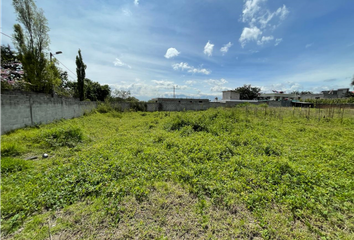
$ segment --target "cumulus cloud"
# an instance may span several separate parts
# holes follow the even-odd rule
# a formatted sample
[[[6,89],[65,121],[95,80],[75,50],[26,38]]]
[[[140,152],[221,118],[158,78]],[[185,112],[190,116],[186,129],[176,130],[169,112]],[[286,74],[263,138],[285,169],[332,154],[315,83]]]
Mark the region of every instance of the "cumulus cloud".
[[[132,67],[131,66],[127,64],[122,62],[120,59],[116,58],[117,59],[113,62],[114,66],[125,67],[127,67],[131,69]]]
[[[254,22],[253,19],[254,21],[256,17],[256,13],[262,8],[258,5],[262,2],[264,2],[267,0],[246,0],[244,6],[242,13],[243,13],[242,20],[244,22]]]
[[[251,28],[245,27],[239,39],[239,43],[240,42],[242,47],[244,47],[248,41],[256,41],[258,38],[262,33],[262,31],[256,27]]]
[[[214,44],[211,44],[210,41],[208,41],[204,48],[204,54],[205,54],[209,56],[211,56],[213,51]]]
[[[176,50],[178,49],[173,48],[169,48],[164,56],[164,57],[168,59],[171,58],[172,58],[179,55],[181,53]]]
[[[228,83],[228,81],[224,79],[216,80],[218,79],[211,79],[207,80],[204,80],[205,83],[211,86],[210,91],[213,92],[220,92],[226,90],[230,89],[229,88],[224,86],[223,85],[227,83]]]
[[[279,45],[282,41],[282,38],[277,38],[275,41],[275,45],[273,46],[275,46]]]
[[[112,89],[116,89],[128,91],[129,90],[133,96],[138,98],[142,97],[144,98],[148,97],[152,98],[161,97],[167,97],[172,95],[172,90],[175,85],[176,89],[185,90],[189,88],[187,85],[177,85],[175,82],[167,80],[155,80],[147,81],[141,80],[136,78],[130,81],[121,81],[115,84],[108,84]]]
[[[256,41],[258,45],[263,45],[263,43],[273,40],[272,36],[262,36],[263,33],[271,32],[275,30],[286,17],[289,13],[288,8],[284,5],[280,7],[275,11],[271,11],[265,7],[262,3],[266,3],[268,0],[246,0],[243,7],[242,16],[242,22],[243,22],[249,25],[249,27],[245,27],[242,32],[239,40],[243,48],[247,42],[252,41]]]
[[[139,0],[134,0],[134,5],[137,6],[139,5]]]
[[[233,44],[230,42],[226,44],[219,50],[223,53],[223,55],[228,52],[229,49]]]
[[[177,63],[172,65],[173,69],[176,70],[180,70],[182,71],[187,70],[187,72],[192,73],[201,73],[207,75],[208,75],[212,72],[210,70],[203,68],[195,68],[187,63],[181,62],[182,63]]]
[[[262,36],[262,38],[261,39],[257,41],[257,45],[263,45],[263,44],[268,42],[274,39],[274,37],[272,36]]]

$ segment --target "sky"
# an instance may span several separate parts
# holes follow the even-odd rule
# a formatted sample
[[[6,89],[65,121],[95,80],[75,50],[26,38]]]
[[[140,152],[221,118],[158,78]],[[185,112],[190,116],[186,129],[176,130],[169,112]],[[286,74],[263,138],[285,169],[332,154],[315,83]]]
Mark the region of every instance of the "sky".
[[[81,48],[83,60],[87,66],[86,77],[101,84],[108,84],[112,90],[130,90],[131,95],[141,100],[147,100],[158,97],[172,97],[174,86],[176,97],[220,99],[224,90],[230,90],[248,84],[261,88],[263,93],[275,90],[288,92],[295,91],[309,91],[316,92],[340,88],[349,88],[354,72],[354,1],[350,0],[243,0],[118,0],[36,0],[37,8],[42,8],[48,21],[51,52],[61,51],[64,53],[54,56],[61,62],[60,67],[64,70],[70,69],[68,78],[76,81],[76,69],[75,58]],[[13,26],[16,22],[16,16],[11,0],[2,0],[1,5],[1,32],[9,35],[13,35]],[[13,44],[11,39],[1,34],[1,44]]]

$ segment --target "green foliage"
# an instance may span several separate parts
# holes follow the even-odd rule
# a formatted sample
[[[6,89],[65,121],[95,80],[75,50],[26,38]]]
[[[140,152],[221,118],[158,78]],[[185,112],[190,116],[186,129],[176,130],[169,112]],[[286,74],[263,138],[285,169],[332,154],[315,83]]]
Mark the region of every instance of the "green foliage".
[[[14,142],[2,142],[1,145],[1,156],[16,156],[20,155],[23,151],[23,149],[18,143]]]
[[[1,162],[1,174],[6,175],[10,173],[13,173],[21,171],[29,168],[31,165],[28,161],[20,159],[13,158],[7,157],[2,157]]]
[[[245,84],[244,86],[236,88],[236,92],[240,93],[240,99],[243,100],[252,100],[257,99],[258,96],[261,90],[260,88],[256,87],[252,87],[251,85],[247,85]]]
[[[103,101],[108,97],[110,96],[110,89],[108,85],[101,85],[97,82],[94,82],[89,79],[86,78],[85,81],[85,85],[84,89],[85,93],[85,98],[90,100],[93,101]]]
[[[50,40],[48,35],[49,29],[47,20],[45,17],[42,9],[37,9],[37,7],[33,0],[13,0],[13,4],[19,23],[14,25],[14,44],[18,52],[18,57],[22,64],[24,72],[24,80],[29,84],[25,87],[29,90],[40,92],[50,92],[52,89],[52,84],[55,78],[47,78],[52,75],[48,74],[48,61],[45,56],[44,52],[48,49]]]
[[[68,147],[72,147],[77,146],[75,145],[83,140],[83,134],[81,129],[77,127],[69,126],[70,127],[63,128],[59,127],[50,129],[45,131],[40,135],[40,139],[44,141],[48,146],[53,148],[66,146]]]
[[[354,102],[354,97],[350,97],[348,98],[343,98],[325,99],[308,99],[304,101],[309,102],[316,104],[350,104],[348,103],[353,104]]]
[[[210,229],[210,238],[229,231],[225,226],[237,222],[239,231],[232,238],[251,238],[256,236],[268,239],[301,239],[318,238],[337,239],[353,237],[354,227],[352,219],[354,211],[354,152],[352,147],[354,142],[354,113],[350,110],[336,111],[329,117],[326,111],[319,109],[288,109],[251,105],[229,109],[211,109],[201,112],[157,112],[151,113],[131,112],[119,113],[118,118],[112,110],[107,110],[108,114],[92,114],[81,118],[63,121],[36,129],[23,130],[4,136],[1,142],[16,142],[20,145],[30,143],[20,157],[44,147],[37,143],[40,135],[45,142],[49,139],[55,147],[60,137],[71,140],[81,133],[91,139],[73,148],[67,148],[65,143],[53,149],[52,158],[38,160],[34,166],[2,177],[2,235],[13,232],[20,227],[26,227],[49,211],[61,219],[67,216],[60,211],[70,208],[68,215],[72,218],[70,227],[82,232],[83,225],[77,223],[82,216],[80,210],[72,208],[80,204],[90,209],[84,217],[86,222],[96,221],[90,217],[101,216],[112,229],[129,224],[137,228],[145,219],[143,215],[153,205],[162,207],[152,210],[149,217],[156,217],[162,226],[172,226],[179,231],[189,231],[198,232],[192,237],[197,238]],[[155,216],[162,210],[168,210],[175,207],[179,209],[172,213],[183,221],[193,214],[199,216],[193,221],[198,223],[198,227],[183,229],[173,222],[162,221],[174,216],[168,215]],[[186,194],[178,194],[179,188],[167,189],[171,186],[182,186]],[[215,222],[211,211],[219,212],[219,217]],[[216,229],[212,229],[219,221],[226,224]],[[18,237],[25,238],[24,231],[17,231]],[[161,197],[156,198],[157,190],[165,192]],[[68,230],[69,226],[62,226],[61,231]],[[75,129],[67,134],[63,129]],[[40,232],[39,225],[32,232]],[[91,200],[98,205],[90,205]]]
[[[83,101],[85,98],[84,83],[85,85],[85,71],[87,67],[84,63],[82,58],[81,51],[79,48],[78,52],[78,56],[76,56],[76,63],[77,69],[76,67],[77,79],[77,84],[78,94],[81,101]]]

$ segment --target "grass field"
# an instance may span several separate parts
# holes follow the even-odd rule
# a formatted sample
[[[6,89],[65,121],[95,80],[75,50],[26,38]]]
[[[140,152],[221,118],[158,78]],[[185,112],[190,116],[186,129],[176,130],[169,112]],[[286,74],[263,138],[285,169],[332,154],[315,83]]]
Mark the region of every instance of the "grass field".
[[[211,109],[200,112],[125,112],[94,113],[83,117],[16,131],[1,137],[1,172],[2,176],[1,193],[1,233],[3,239],[97,239],[288,239],[354,239],[354,114],[348,110],[333,110],[268,108],[264,106],[245,106],[229,109]],[[48,153],[48,158],[41,158],[43,153]],[[35,155],[38,159],[26,160]]]

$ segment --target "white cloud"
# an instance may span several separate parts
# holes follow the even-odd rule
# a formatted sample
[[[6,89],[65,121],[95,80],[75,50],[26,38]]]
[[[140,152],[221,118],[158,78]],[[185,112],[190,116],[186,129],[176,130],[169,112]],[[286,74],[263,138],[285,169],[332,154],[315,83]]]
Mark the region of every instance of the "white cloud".
[[[192,86],[196,84],[197,82],[193,80],[189,80],[184,82],[187,83],[185,84]]]
[[[261,39],[257,41],[257,45],[263,45],[263,44],[268,42],[274,39],[274,37],[272,36],[262,36],[262,38]]]
[[[115,84],[107,84],[112,88],[121,90],[130,91],[132,96],[139,98],[144,97],[142,98],[146,98],[167,97],[172,96],[172,90],[174,86],[178,89],[183,90],[189,89],[189,87],[185,85],[178,85],[172,81],[166,80],[158,80],[144,81],[137,78],[135,80],[127,81],[121,81]]]
[[[242,47],[244,47],[247,42],[252,40],[255,41],[259,38],[258,37],[262,34],[262,31],[256,27],[251,28],[245,27],[239,39],[239,43],[240,42]]]
[[[210,88],[210,91],[215,92],[221,92],[227,90],[231,89],[230,88],[222,86],[214,86]]]
[[[286,17],[289,13],[289,11],[285,5],[284,5],[273,12],[264,7],[260,5],[268,0],[245,0],[245,1],[242,13],[242,22],[247,23],[250,27],[245,27],[242,32],[239,40],[243,48],[247,42],[251,41],[256,41],[259,46],[268,41],[273,40],[268,37],[263,38],[261,34],[274,31]],[[277,17],[278,20],[273,20]]]
[[[173,48],[169,48],[164,56],[164,57],[168,59],[171,58],[172,58],[179,55],[181,53],[176,50],[178,49]]]
[[[223,55],[228,52],[229,49],[233,44],[230,42],[226,44],[219,50],[223,53]]]
[[[209,56],[211,56],[213,51],[214,44],[211,44],[210,41],[208,41],[204,48],[204,54],[205,54]]]
[[[181,89],[183,90],[188,88],[188,86],[184,85],[178,85],[173,82],[174,81],[162,80],[152,80],[150,81],[154,83],[154,87],[158,89],[173,89],[171,88],[175,87],[179,89]]]
[[[194,73],[201,73],[207,75],[208,75],[212,72],[210,70],[203,68],[194,68],[193,66],[189,66],[188,63],[180,62],[182,63],[177,63],[172,65],[173,69],[176,70],[183,70],[181,71],[187,70],[187,72]]]
[[[181,63],[178,64],[178,63],[172,65],[173,69],[176,70],[181,69],[182,71],[186,69],[191,69],[192,67],[188,65],[188,63],[181,62]]]
[[[275,46],[279,45],[282,41],[282,38],[279,38],[275,39],[275,45],[273,46]]]
[[[311,44],[306,44],[305,48],[308,48],[313,46],[313,43],[309,43]]]
[[[139,0],[134,0],[134,5],[138,6],[139,4]]]
[[[130,17],[132,14],[132,12],[128,9],[123,9],[122,11],[124,15]]]
[[[205,83],[211,86],[210,91],[213,92],[219,92],[229,89],[228,87],[222,86],[227,83],[228,83],[228,81],[224,79],[216,80],[218,79],[211,79],[207,80],[204,80]]]
[[[278,8],[276,12],[276,15],[279,16],[280,20],[284,20],[289,13],[289,11],[286,7],[284,4],[282,8]]]
[[[264,2],[267,0],[246,0],[244,6],[242,14],[243,13],[242,21],[245,22],[251,22],[251,23],[255,21],[256,13],[261,9],[259,5],[260,2]]]
[[[122,62],[120,59],[116,58],[117,59],[113,62],[114,64],[114,66],[124,67],[133,68],[131,66],[127,64]]]
[[[213,79],[208,79],[210,80],[205,80],[204,82],[210,85],[218,85],[218,86],[228,83],[228,81],[224,79],[217,80]]]

